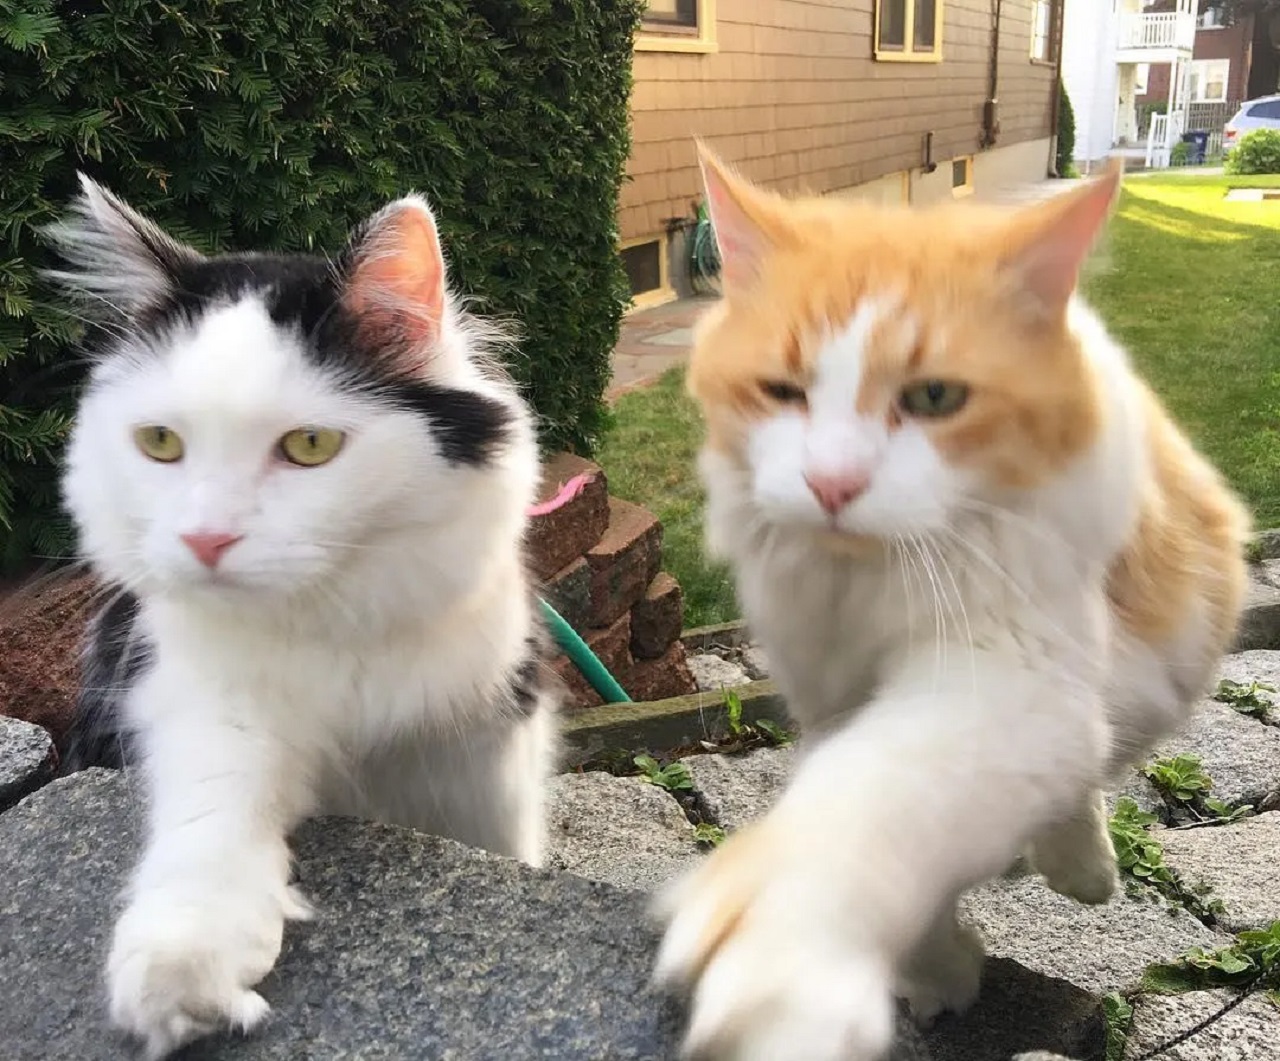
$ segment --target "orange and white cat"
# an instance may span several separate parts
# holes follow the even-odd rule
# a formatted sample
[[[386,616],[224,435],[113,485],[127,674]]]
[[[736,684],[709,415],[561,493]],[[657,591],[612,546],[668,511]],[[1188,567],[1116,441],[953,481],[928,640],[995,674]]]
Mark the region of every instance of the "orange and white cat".
[[[1119,169],[1041,204],[1015,211],[956,204],[910,211],[835,197],[786,199],[749,184],[703,152],[705,187],[722,254],[724,297],[700,325],[688,379],[708,428],[700,465],[708,492],[707,527],[712,550],[732,563],[744,612],[804,733],[796,772],[778,804],[665,894],[660,906],[667,923],[656,976],[693,995],[686,1053],[742,1061],[873,1061],[890,1045],[894,994],[907,998],[920,1020],[971,1004],[978,990],[983,943],[955,914],[963,890],[1005,871],[1024,850],[1052,888],[1088,903],[1106,902],[1118,881],[1100,793],[1124,768],[1185,721],[1233,637],[1245,589],[1246,511],[1180,432],[1076,291],[1078,273],[1118,194]]]

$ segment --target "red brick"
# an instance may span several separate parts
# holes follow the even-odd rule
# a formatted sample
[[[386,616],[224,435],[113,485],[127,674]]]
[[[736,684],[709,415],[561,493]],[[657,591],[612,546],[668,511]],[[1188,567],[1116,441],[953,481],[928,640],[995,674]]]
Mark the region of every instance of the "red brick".
[[[683,620],[683,595],[680,586],[670,574],[661,571],[649,585],[644,596],[633,608],[631,614],[631,654],[638,659],[654,659],[664,654],[670,645],[681,636]]]
[[[526,541],[531,568],[536,578],[547,580],[597,544],[604,533],[609,519],[609,507],[606,476],[598,465],[569,453],[561,453],[544,464],[539,502],[550,501],[568,481],[579,474],[587,476],[587,483],[576,496],[555,511],[531,518]]]
[[[677,640],[659,659],[637,661],[626,675],[619,677],[623,687],[633,701],[649,701],[690,694],[697,691],[695,681],[689,669],[683,644]]]
[[[584,557],[579,557],[557,573],[542,585],[542,594],[550,605],[557,611],[574,630],[581,634],[586,631],[590,616],[591,594],[591,570]]]
[[[565,690],[562,705],[564,710],[571,711],[599,705],[603,703],[602,699],[576,667],[566,656],[561,655],[552,659],[549,664],[550,668],[564,684]]]
[[[609,520],[607,529],[598,544],[585,554],[592,573],[591,598],[591,624],[598,627],[610,625],[639,601],[659,571],[662,531],[660,522],[644,508],[611,497],[609,501]]]
[[[631,617],[627,612],[607,628],[591,630],[585,634],[584,640],[606,669],[625,687],[624,679],[633,666],[629,648],[631,633]],[[552,668],[566,685],[569,695],[565,706],[571,708],[590,706],[601,703],[602,699],[574,664],[567,656],[558,656],[551,663]]]

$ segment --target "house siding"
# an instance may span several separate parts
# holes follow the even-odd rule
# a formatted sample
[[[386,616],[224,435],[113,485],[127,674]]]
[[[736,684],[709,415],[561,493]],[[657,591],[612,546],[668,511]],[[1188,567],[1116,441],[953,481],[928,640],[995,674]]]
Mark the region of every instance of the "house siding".
[[[918,184],[926,134],[934,133],[933,158],[941,167],[954,158],[979,154],[984,100],[988,98],[993,13],[989,0],[948,0],[944,8],[941,63],[876,62],[873,57],[873,0],[720,0],[715,32],[718,50],[710,55],[639,51],[635,54],[631,159],[620,205],[620,227],[623,240],[661,234],[671,219],[685,217],[701,192],[693,137],[700,137],[752,179],[782,189],[825,193],[863,185],[912,170],[911,187],[927,198],[936,182]],[[994,150],[1049,138],[1052,131],[1054,66],[1030,61],[1031,0],[1004,0],[1001,17],[998,93],[1001,129]],[[1049,162],[1046,142],[1043,167],[1024,178],[1044,177]],[[975,166],[977,174],[995,169]]]

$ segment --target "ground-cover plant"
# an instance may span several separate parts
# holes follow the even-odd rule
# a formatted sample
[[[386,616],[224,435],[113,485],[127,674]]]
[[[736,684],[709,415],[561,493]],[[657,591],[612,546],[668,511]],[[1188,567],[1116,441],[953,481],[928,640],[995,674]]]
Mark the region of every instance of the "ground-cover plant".
[[[1268,990],[1269,997],[1280,1006],[1280,919],[1263,928],[1238,933],[1232,943],[1217,949],[1193,947],[1174,961],[1152,965],[1145,972],[1142,984],[1144,990],[1155,993],[1175,993],[1219,987],[1240,987],[1258,984]]]
[[[687,766],[679,761],[673,761],[664,766],[660,765],[657,760],[646,753],[634,757],[633,761],[639,772],[640,779],[671,792],[690,791],[694,788],[692,777]]]
[[[1131,797],[1121,797],[1109,822],[1109,831],[1118,864],[1131,890],[1146,885],[1172,905],[1181,906],[1206,923],[1213,924],[1224,909],[1220,900],[1211,897],[1208,887],[1189,888],[1164,861],[1162,844],[1148,829],[1159,821],[1157,815],[1141,810]]]
[[[1270,694],[1276,693],[1276,687],[1268,683],[1255,680],[1244,683],[1223,679],[1219,684],[1212,698],[1228,705],[1238,712],[1261,721],[1267,721],[1274,704]]]

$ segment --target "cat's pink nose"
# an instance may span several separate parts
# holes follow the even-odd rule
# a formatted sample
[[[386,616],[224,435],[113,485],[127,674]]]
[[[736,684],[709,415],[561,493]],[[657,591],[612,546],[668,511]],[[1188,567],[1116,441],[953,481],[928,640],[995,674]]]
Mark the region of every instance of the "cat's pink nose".
[[[217,532],[199,532],[180,535],[181,539],[203,565],[211,569],[216,567],[224,553],[232,546],[242,539],[242,535]]]
[[[838,474],[822,475],[805,474],[805,482],[825,512],[832,516],[837,515],[843,508],[862,494],[869,484],[869,477],[861,473],[842,473]]]

